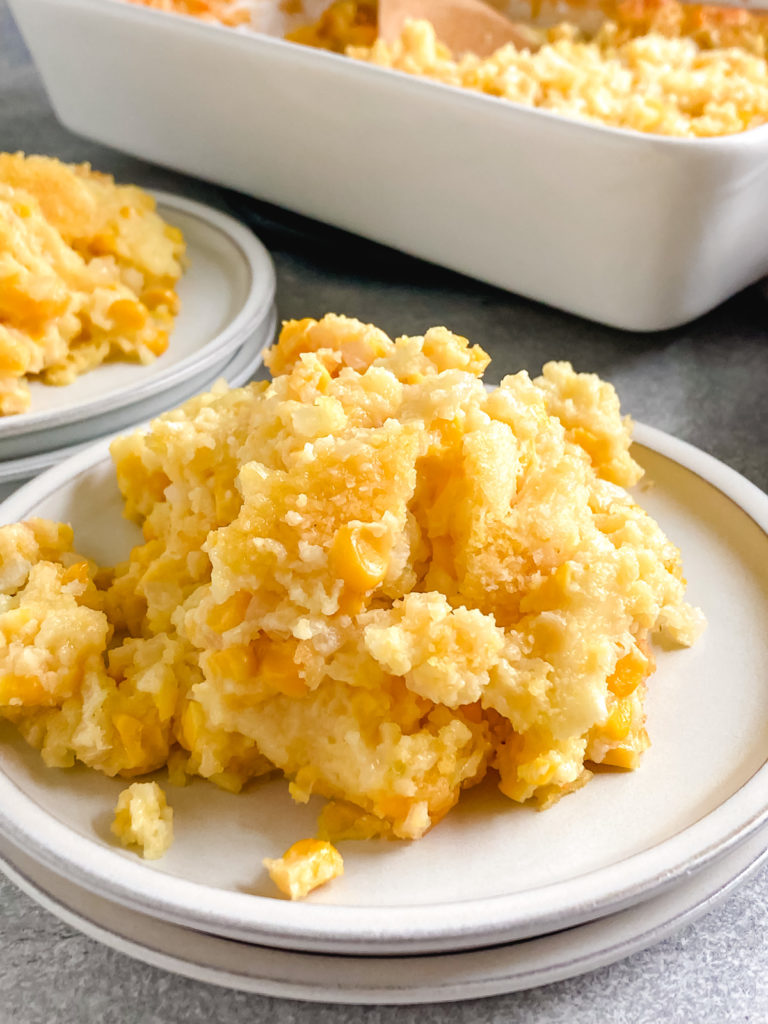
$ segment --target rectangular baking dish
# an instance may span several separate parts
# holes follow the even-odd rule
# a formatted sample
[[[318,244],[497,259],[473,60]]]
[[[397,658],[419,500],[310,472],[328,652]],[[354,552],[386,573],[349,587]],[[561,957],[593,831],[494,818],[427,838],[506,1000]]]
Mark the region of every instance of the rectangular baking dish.
[[[74,132],[149,160],[247,193],[503,288],[611,326],[642,332],[669,328],[696,318],[768,271],[768,126],[730,137],[690,140],[648,135],[581,122],[285,42],[281,38],[238,31],[113,0],[9,0],[60,120]]]

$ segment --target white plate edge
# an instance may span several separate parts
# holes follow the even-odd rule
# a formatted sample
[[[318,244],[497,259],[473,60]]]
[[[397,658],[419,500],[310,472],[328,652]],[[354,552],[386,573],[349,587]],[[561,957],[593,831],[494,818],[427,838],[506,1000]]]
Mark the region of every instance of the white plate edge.
[[[579,937],[579,954],[567,958],[555,956],[554,962],[502,975],[487,968],[485,977],[467,980],[466,975],[443,986],[381,985],[338,983],[324,987],[300,979],[293,982],[271,977],[263,966],[258,976],[223,970],[204,961],[202,956],[183,955],[144,944],[95,921],[73,909],[24,874],[23,869],[0,849],[0,871],[16,886],[44,909],[90,938],[139,961],[200,982],[256,994],[314,1002],[375,1005],[413,1005],[417,1003],[459,1001],[510,993],[547,985],[593,971],[622,960],[661,941],[713,910],[745,883],[763,866],[768,858],[765,833],[759,833],[717,867],[717,881],[708,885],[705,897],[689,898],[669,916],[658,908],[662,899],[666,908],[668,897],[655,900],[656,922],[627,937],[612,942],[609,934],[630,915],[648,914],[647,904],[570,929],[570,938]],[[496,956],[515,952],[515,943],[493,949],[441,954],[434,957],[363,958],[376,964],[394,965],[398,971],[424,959],[428,962],[443,961],[452,978],[456,978],[455,964],[483,961],[488,953]],[[332,957],[250,946],[249,953],[252,960],[269,953],[286,959],[282,962],[300,967],[307,957],[329,963],[329,975],[339,963],[348,960],[357,965],[360,957]],[[523,943],[529,949],[553,940],[551,935],[543,935]],[[202,934],[199,938],[227,944],[230,940]],[[680,900],[680,889],[672,893]],[[148,918],[153,928],[158,923]]]

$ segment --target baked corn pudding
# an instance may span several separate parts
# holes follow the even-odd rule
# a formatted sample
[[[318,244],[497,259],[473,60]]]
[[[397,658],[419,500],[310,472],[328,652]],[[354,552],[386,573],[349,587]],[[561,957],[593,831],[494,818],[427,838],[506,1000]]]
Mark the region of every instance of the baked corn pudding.
[[[93,171],[88,164],[68,165],[47,157],[0,153],[0,416],[25,412],[30,406],[29,379],[55,385],[69,384],[80,374],[116,357],[148,363],[165,351],[178,307],[175,285],[181,275],[184,244],[181,232],[163,221],[156,211],[154,199],[136,186],[115,184],[113,177]]]
[[[292,881],[331,877],[341,868],[327,845],[341,838],[420,838],[454,806],[463,790],[490,775],[510,800],[545,807],[589,780],[589,763],[635,769],[648,743],[643,706],[654,663],[650,640],[658,631],[687,646],[701,629],[701,615],[686,604],[679,552],[627,491],[642,475],[629,450],[631,425],[610,385],[563,362],[548,363],[536,380],[517,372],[489,391],[482,382],[489,359],[481,348],[441,327],[397,340],[356,320],[329,314],[323,320],[288,321],[266,359],[274,379],[231,391],[221,385],[111,445],[126,514],[143,528],[143,540],[119,566],[104,570],[75,552],[70,527],[40,519],[0,528],[0,715],[14,723],[50,767],[85,766],[129,779],[164,768],[174,785],[199,775],[230,791],[274,770],[284,773],[295,801],[327,797],[315,839],[268,866],[290,894]]]
[[[381,39],[361,45],[354,42],[355,18],[342,12],[354,5],[342,0],[316,24],[291,36],[296,41],[340,50],[357,59],[571,117],[644,132],[681,137],[705,137],[729,135],[760,126],[768,121],[768,64],[765,59],[768,28],[764,20],[739,10],[698,7],[689,11],[676,0],[653,2],[632,0],[616,5],[615,18],[604,21],[595,33],[584,33],[566,20],[541,33],[538,47],[532,50],[507,44],[485,58],[469,53],[456,56],[437,39],[433,25],[423,20],[406,21],[399,39],[389,43]]]
[[[674,0],[598,0],[560,5],[558,24],[537,30],[530,25],[531,47],[504,46],[488,57],[453,53],[438,39],[429,21],[406,21],[400,38],[391,42],[377,38],[377,0],[335,0],[316,18],[295,25],[297,12],[316,3],[277,5],[278,11],[265,16],[265,3],[253,0],[135,0],[139,3],[256,30],[273,31],[276,17],[289,27],[285,37],[291,41],[347,54],[352,58],[582,120],[661,135],[694,138],[735,134],[768,122],[768,20],[764,14],[740,8],[684,3]],[[600,27],[583,30],[573,22],[594,24],[596,15]],[[531,15],[537,15],[542,0],[531,0]]]

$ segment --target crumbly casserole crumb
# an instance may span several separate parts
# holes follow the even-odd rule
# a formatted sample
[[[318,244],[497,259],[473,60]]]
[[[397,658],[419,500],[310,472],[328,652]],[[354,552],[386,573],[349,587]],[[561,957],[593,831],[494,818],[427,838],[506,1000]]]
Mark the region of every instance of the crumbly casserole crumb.
[[[140,782],[132,784],[120,793],[115,810],[114,818],[111,829],[125,847],[137,846],[145,859],[157,859],[167,852],[173,841],[173,810],[168,806],[164,790],[155,782]]]

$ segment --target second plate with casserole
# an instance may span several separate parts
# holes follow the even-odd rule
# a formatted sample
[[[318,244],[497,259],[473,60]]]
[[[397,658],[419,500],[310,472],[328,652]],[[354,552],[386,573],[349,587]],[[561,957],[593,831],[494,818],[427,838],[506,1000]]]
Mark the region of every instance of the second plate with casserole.
[[[175,814],[176,840],[165,858],[150,865],[116,846],[108,827],[122,782],[81,769],[50,770],[7,724],[0,732],[0,833],[40,863],[82,887],[145,914],[203,931],[283,949],[362,954],[417,953],[471,949],[560,930],[642,902],[719,859],[755,832],[768,817],[768,637],[768,497],[718,461],[651,428],[637,426],[635,454],[647,470],[642,502],[683,553],[691,601],[704,608],[708,629],[692,649],[666,652],[649,686],[648,727],[653,745],[635,773],[606,772],[544,813],[513,805],[488,785],[468,791],[458,807],[420,842],[340,842],[346,866],[345,875],[299,904],[278,899],[260,862],[315,831],[319,803],[293,805],[283,780],[270,780],[233,796],[199,780],[167,792]],[[106,444],[99,444],[28,485],[0,507],[0,522],[13,522],[33,514],[72,522],[80,550],[105,565],[124,557],[139,533],[125,520]]]
[[[16,459],[91,440],[154,416],[208,385],[230,362],[240,348],[258,351],[264,344],[263,334],[272,312],[275,289],[274,267],[267,251],[251,231],[235,219],[201,203],[164,193],[154,193],[163,219],[182,230],[187,244],[187,267],[177,287],[181,305],[167,351],[150,365],[120,361],[108,362],[63,387],[31,384],[32,406],[28,413],[0,418],[0,461]]]

